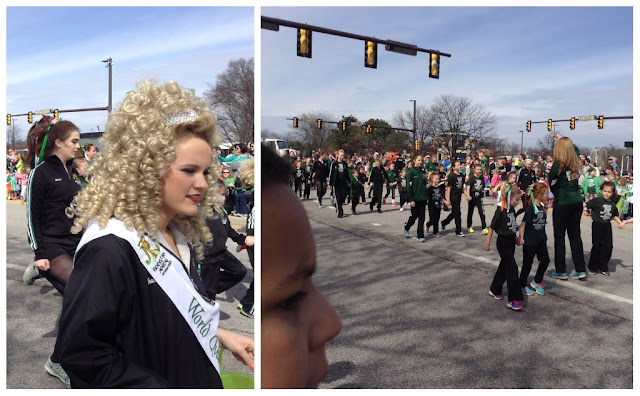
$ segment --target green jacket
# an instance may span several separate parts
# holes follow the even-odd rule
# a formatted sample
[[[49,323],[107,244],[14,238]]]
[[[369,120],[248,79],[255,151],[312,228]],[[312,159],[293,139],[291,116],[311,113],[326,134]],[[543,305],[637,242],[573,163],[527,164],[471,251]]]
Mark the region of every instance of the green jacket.
[[[428,196],[427,194],[426,173],[425,169],[414,167],[407,172],[407,180],[409,184],[407,191],[407,196],[408,202],[423,201],[427,201]]]
[[[564,170],[559,174],[559,161],[554,161],[549,174],[549,181],[551,185],[555,179],[557,184],[551,188],[555,198],[555,204],[560,205],[569,205],[582,202],[582,197],[577,176],[575,178],[571,178],[570,171]],[[578,147],[574,145],[574,148],[577,156],[580,156]]]

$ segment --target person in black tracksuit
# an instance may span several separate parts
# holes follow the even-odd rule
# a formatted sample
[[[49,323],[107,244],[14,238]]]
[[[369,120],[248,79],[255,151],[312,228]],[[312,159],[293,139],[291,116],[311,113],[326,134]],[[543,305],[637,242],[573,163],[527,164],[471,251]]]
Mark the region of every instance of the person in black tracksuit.
[[[377,212],[382,214],[381,206],[382,202],[382,198],[383,186],[385,181],[389,182],[388,176],[384,169],[382,168],[381,159],[376,159],[373,165],[369,179],[369,184],[373,186],[372,188],[372,199],[370,203],[370,210],[372,211],[377,202]]]
[[[610,274],[608,266],[612,253],[613,246],[611,220],[613,219],[617,223],[619,228],[624,228],[624,224],[619,217],[619,212],[615,203],[615,185],[611,182],[604,182],[601,188],[602,195],[584,204],[586,208],[591,209],[592,225],[592,248],[588,264],[588,268],[591,274],[601,273],[608,276]]]
[[[536,174],[531,159],[525,159],[525,166],[521,168],[518,172],[516,181],[516,185],[523,191],[522,202],[523,207],[517,212],[519,214],[524,211],[528,204],[529,197],[527,192],[530,185],[536,181]]]
[[[299,198],[303,198],[304,169],[303,170],[301,161],[296,161],[295,166],[295,170],[294,168],[293,173],[294,185],[295,193],[298,194]]]
[[[329,175],[329,168],[326,161],[326,153],[322,152],[319,155],[318,160],[314,162],[312,169],[312,177],[315,182],[318,202],[319,207],[323,207],[322,203],[322,199],[326,193],[327,187],[327,178]]]
[[[351,199],[351,206],[352,214],[357,214],[356,208],[359,202],[359,198],[363,191],[362,186],[358,178],[359,173],[357,169],[352,169],[351,172],[352,176],[350,180],[349,190]]]
[[[219,294],[229,289],[242,281],[247,272],[246,267],[232,254],[227,250],[226,243],[229,237],[240,246],[244,245],[246,237],[236,231],[232,228],[226,211],[222,208],[221,213],[216,213],[215,218],[206,218],[206,223],[213,236],[213,245],[205,245],[205,253],[204,258],[200,264],[200,275],[205,286],[208,295],[213,299]],[[224,185],[222,185],[218,192],[224,192]]]
[[[411,207],[411,214],[404,226],[403,232],[405,237],[410,238],[409,230],[416,220],[418,221],[417,230],[417,240],[420,242],[425,242],[424,233],[425,210],[427,202],[426,173],[422,167],[422,156],[417,154],[414,158],[414,166],[407,172],[408,188],[408,201]]]
[[[499,206],[497,207],[486,238],[484,248],[486,251],[490,251],[490,243],[494,230],[498,235],[496,246],[501,259],[497,270],[491,284],[489,293],[495,298],[499,300],[503,300],[502,289],[505,281],[507,281],[509,308],[516,310],[522,310],[523,293],[518,274],[518,267],[514,257],[515,247],[519,243],[516,233],[518,229],[514,207],[518,202],[522,193],[517,186],[512,186],[510,208]],[[505,185],[502,191],[502,195],[506,200],[509,195],[505,192],[510,186]]]
[[[342,206],[348,193],[349,177],[350,179],[348,165],[344,159],[344,151],[339,149],[338,153],[337,160],[332,163],[329,175],[329,183],[332,189],[333,194],[335,198],[336,211],[339,218],[343,218],[343,211]]]
[[[34,263],[29,265],[23,277],[24,282],[29,286],[39,275],[46,278],[60,294],[65,295],[65,289],[73,269],[73,258],[77,246],[81,238],[81,234],[71,234],[72,220],[66,214],[66,210],[81,188],[80,181],[71,166],[75,156],[80,150],[78,128],[69,121],[60,121],[54,124],[43,123],[30,131],[30,135],[35,138],[29,142],[28,156],[29,162],[37,163],[36,156],[40,156],[40,164],[33,169],[29,175],[27,199],[27,233],[29,242],[35,256]],[[58,342],[44,368],[68,385],[68,378],[60,366],[60,356]],[[44,141],[44,136],[48,136],[46,147],[39,147],[34,143]]]
[[[466,188],[466,194],[468,202],[467,227],[469,232],[473,232],[472,223],[472,218],[475,207],[477,208],[481,221],[482,231],[483,235],[487,233],[486,226],[485,214],[482,201],[484,193],[484,182],[482,174],[482,166],[478,164],[474,166],[473,173],[468,180]]]
[[[440,183],[440,176],[438,172],[431,172],[430,184],[427,188],[427,196],[428,198],[427,203],[429,216],[429,220],[426,225],[426,228],[433,227],[433,233],[434,237],[440,237],[439,230],[439,221],[444,198],[445,193],[444,190],[445,186]]]
[[[311,174],[312,176],[312,170],[313,164],[311,158],[307,158],[306,163],[304,166],[304,189],[303,198],[307,200],[311,199],[310,198],[310,192],[312,181]]]
[[[461,225],[461,210],[460,212],[461,197],[463,193],[464,179],[464,175],[460,174],[461,165],[460,161],[455,161],[452,167],[452,170],[447,179],[447,186],[445,192],[445,199],[451,206],[452,210],[448,217],[441,222],[442,229],[444,230],[447,225],[453,220],[455,219],[455,223],[456,227],[455,234],[464,238],[465,234],[462,232]]]

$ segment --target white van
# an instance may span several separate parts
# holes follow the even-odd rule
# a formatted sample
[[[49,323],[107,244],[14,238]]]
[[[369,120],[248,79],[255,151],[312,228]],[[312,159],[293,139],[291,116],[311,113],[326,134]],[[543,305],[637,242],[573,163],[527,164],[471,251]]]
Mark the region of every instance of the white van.
[[[267,147],[277,152],[279,156],[283,156],[285,152],[285,150],[289,150],[289,148],[287,144],[284,140],[278,139],[264,139],[263,142]]]

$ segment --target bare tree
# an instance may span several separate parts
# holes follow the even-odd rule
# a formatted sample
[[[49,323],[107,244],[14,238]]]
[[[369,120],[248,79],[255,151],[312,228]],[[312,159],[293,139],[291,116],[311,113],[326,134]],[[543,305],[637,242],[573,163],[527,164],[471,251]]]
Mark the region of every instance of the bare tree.
[[[326,149],[330,138],[331,132],[336,126],[335,124],[331,124],[324,122],[321,129],[318,129],[316,121],[319,119],[326,121],[336,121],[336,118],[331,114],[325,111],[312,111],[314,112],[304,113],[299,118],[298,128],[292,128],[291,135],[293,135],[294,139],[302,143],[301,150],[309,150]]]
[[[540,155],[544,157],[551,155],[553,151],[554,141],[552,137],[553,133],[549,132],[537,140],[536,144],[536,148]]]
[[[24,130],[23,130],[21,126],[12,123],[12,125],[7,127],[7,147],[16,150],[16,144],[22,140]]]
[[[421,143],[422,150],[428,151],[435,148],[445,151],[452,157],[460,151],[471,150],[475,147],[482,144],[495,136],[496,117],[479,104],[473,104],[470,98],[451,95],[443,95],[436,98],[430,107],[420,106],[416,113],[416,126],[417,138]],[[413,112],[407,111],[394,114],[394,123],[403,128],[412,127],[413,119]]]
[[[254,59],[245,59],[241,58],[229,61],[227,69],[218,75],[215,85],[209,84],[209,88],[204,94],[208,105],[218,115],[218,125],[226,139],[231,142],[248,142],[253,141],[254,131]]]

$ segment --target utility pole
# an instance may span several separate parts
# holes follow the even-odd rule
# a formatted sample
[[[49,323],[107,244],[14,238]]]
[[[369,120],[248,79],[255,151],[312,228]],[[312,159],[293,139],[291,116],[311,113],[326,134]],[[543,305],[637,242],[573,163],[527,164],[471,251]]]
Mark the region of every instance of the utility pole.
[[[523,151],[523,130],[520,130],[521,136],[521,149],[520,154],[524,154]]]
[[[107,63],[109,79],[108,84],[108,105],[107,109],[108,113],[111,113],[112,109],[112,67],[114,63],[111,56],[101,62]]]
[[[417,139],[416,118],[416,100],[410,100],[410,102],[413,102],[413,143],[414,149]]]

